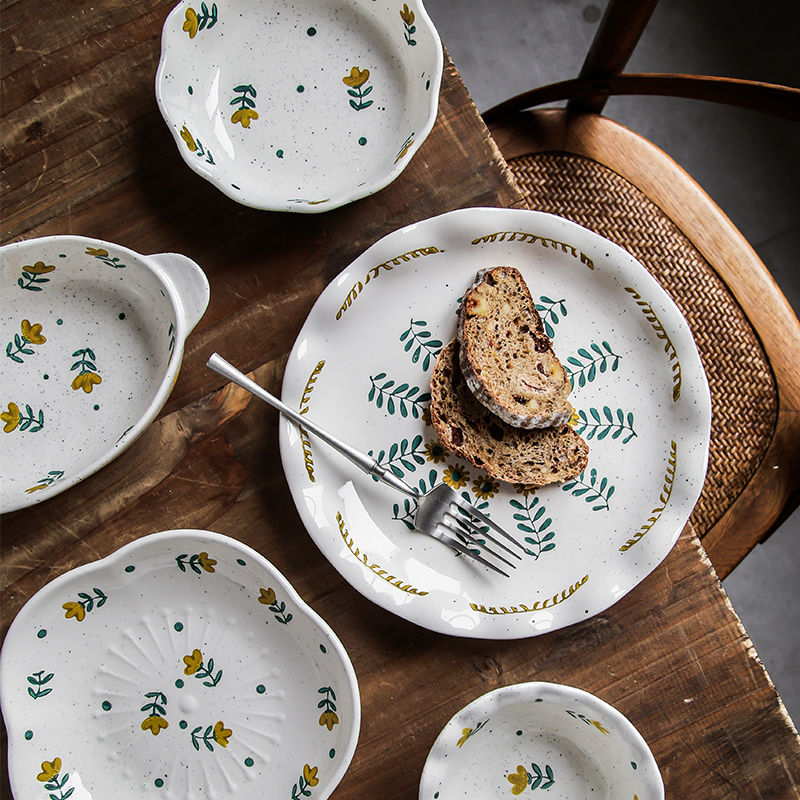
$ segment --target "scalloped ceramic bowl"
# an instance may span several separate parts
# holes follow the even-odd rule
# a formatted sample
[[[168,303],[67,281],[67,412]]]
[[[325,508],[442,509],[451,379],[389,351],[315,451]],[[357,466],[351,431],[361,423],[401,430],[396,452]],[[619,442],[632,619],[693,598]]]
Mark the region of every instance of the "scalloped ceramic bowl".
[[[100,469],[127,448],[146,428],[162,408],[177,378],[187,336],[203,315],[209,300],[209,281],[196,263],[179,254],[141,255],[119,245],[80,236],[53,236],[11,244],[0,248],[0,287],[3,298],[0,320],[3,354],[0,363],[0,512],[7,512],[48,499]]]
[[[16,800],[116,798],[131,800],[147,797],[168,800],[202,798],[255,800],[267,797],[325,800],[339,783],[353,757],[360,726],[360,698],[353,666],[335,633],[300,597],[279,571],[254,550],[229,537],[202,530],[174,530],[143,537],[99,561],[67,572],[48,584],[26,603],[11,625],[0,656],[0,699],[8,732],[9,775]]]
[[[419,800],[460,800],[527,796],[533,791],[552,800],[591,798],[597,800],[664,800],[663,782],[655,760],[645,741],[635,728],[620,712],[590,693],[569,686],[540,682],[533,682],[503,687],[483,695],[458,712],[446,725],[432,747],[422,773]]]
[[[400,174],[435,124],[444,55],[440,39],[421,2],[387,0],[183,0],[170,13],[163,28],[161,57],[156,78],[156,98],[185,163],[231,198],[247,206],[274,211],[322,212],[374,193],[389,184]]]

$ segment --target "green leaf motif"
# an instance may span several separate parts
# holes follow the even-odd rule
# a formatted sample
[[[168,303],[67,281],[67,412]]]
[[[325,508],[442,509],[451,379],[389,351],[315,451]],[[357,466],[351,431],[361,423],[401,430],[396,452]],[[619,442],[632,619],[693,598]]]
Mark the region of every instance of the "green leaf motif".
[[[531,767],[533,772],[528,774],[530,790],[535,790],[539,788],[544,789],[548,789],[553,786],[555,782],[553,772],[549,765],[545,765],[544,771],[535,763],[531,763]]]
[[[414,472],[418,466],[422,466],[425,462],[424,456],[420,455],[421,446],[423,441],[422,435],[417,435],[410,444],[407,438],[398,443],[391,444],[388,453],[382,449],[376,457],[373,451],[369,450],[369,455],[373,457],[379,465],[389,468],[393,474],[402,479],[406,472]],[[377,477],[373,475],[373,480],[378,481]]]
[[[370,376],[371,387],[368,396],[369,402],[375,402],[378,409],[386,408],[388,414],[393,415],[398,412],[403,418],[407,418],[410,413],[414,419],[420,418],[423,404],[430,400],[430,393],[420,393],[420,387],[410,386],[407,382],[395,386],[395,381],[390,379],[379,385],[386,377],[386,373]]]
[[[557,545],[552,541],[556,535],[553,530],[549,530],[552,524],[552,518],[546,516],[546,507],[540,503],[539,497],[534,496],[521,502],[515,499],[510,500],[510,505],[516,510],[512,517],[517,521],[517,528],[525,534],[524,540],[527,544],[526,553],[537,559],[544,553],[554,550]]]
[[[432,338],[430,331],[426,330],[427,322],[423,321],[416,321],[412,319],[408,329],[401,334],[400,341],[405,343],[403,351],[408,352],[412,351],[412,363],[417,364],[422,360],[421,364],[424,371],[429,371],[433,361],[441,350],[443,345],[442,341]]]
[[[29,695],[34,699],[38,699],[47,695],[52,691],[52,687],[42,688],[53,679],[55,673],[44,674],[45,670],[41,670],[27,677],[28,684],[32,684],[27,689]]]
[[[571,480],[562,486],[562,490],[569,492],[576,497],[581,497],[588,503],[598,502],[592,507],[592,511],[609,510],[609,501],[616,489],[604,476],[598,483],[598,474],[596,469],[591,468],[588,483],[584,480],[585,471],[576,479]]]
[[[621,443],[626,444],[637,435],[634,429],[634,416],[632,412],[625,413],[622,409],[617,409],[615,414],[608,406],[603,406],[602,412],[591,406],[588,414],[583,410],[577,410],[578,420],[574,426],[576,433],[583,435],[590,440],[594,438],[602,440],[609,436],[615,440],[627,433]]]
[[[558,324],[559,319],[567,316],[567,307],[564,299],[554,300],[546,296],[540,296],[539,303],[534,304],[541,317],[546,333],[549,338],[553,339],[555,335],[554,325]]]
[[[591,352],[585,348],[580,348],[577,352],[579,357],[573,356],[568,357],[564,366],[568,374],[573,390],[577,379],[578,387],[584,387],[587,382],[593,382],[599,373],[604,375],[610,367],[612,372],[618,369],[621,357],[614,353],[610,345],[606,340],[599,344],[593,342],[590,346]]]

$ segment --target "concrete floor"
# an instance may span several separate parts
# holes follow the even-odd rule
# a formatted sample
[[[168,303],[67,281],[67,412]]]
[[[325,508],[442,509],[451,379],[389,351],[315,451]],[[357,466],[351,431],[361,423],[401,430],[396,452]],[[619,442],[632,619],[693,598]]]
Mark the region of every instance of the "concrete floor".
[[[800,124],[701,102],[659,98],[619,98],[610,100],[604,113],[656,143],[692,175],[735,223],[762,258],[799,316],[800,306]],[[529,88],[576,77],[606,5],[606,0],[427,0],[423,1],[480,112]],[[674,72],[745,78],[800,87],[800,66],[795,38],[800,26],[800,5],[792,0],[772,0],[757,6],[744,0],[661,0],[626,70],[633,72]],[[758,546],[724,582],[724,587],[795,723],[800,726],[800,509],[770,539]]]

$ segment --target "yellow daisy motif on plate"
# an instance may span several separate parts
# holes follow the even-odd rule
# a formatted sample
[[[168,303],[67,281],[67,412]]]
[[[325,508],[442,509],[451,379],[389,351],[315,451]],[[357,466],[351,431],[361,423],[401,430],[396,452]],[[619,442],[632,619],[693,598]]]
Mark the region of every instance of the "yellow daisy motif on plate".
[[[443,478],[444,482],[452,488],[457,490],[467,485],[470,475],[469,471],[461,464],[449,465],[444,471]]]
[[[499,483],[487,475],[481,475],[473,481],[472,492],[479,498],[485,500],[493,498],[500,490]]]
[[[437,439],[426,444],[424,451],[427,460],[437,464],[446,460],[448,453]]]

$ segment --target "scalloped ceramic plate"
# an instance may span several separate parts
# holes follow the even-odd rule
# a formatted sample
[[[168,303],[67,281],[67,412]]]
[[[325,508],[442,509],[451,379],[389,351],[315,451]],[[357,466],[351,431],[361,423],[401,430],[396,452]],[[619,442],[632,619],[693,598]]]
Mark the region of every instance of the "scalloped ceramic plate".
[[[345,441],[368,453],[422,491],[443,480],[457,487],[527,546],[527,553],[509,579],[493,573],[410,527],[414,510],[402,495],[370,478],[326,446],[284,421],[279,440],[285,471],[302,520],[325,556],[356,589],[387,610],[434,631],[481,638],[519,638],[570,625],[604,611],[639,583],[666,557],[687,521],[704,483],[710,428],[710,393],[691,333],[672,301],[638,262],[605,239],[561,218],[531,211],[466,208],[391,233],[361,255],[324,290],[295,342],[285,373],[282,399]],[[554,341],[555,350],[572,376],[576,428],[590,444],[589,466],[578,479],[534,491],[490,480],[484,473],[443,451],[429,422],[428,396],[435,355],[455,334],[458,302],[480,267],[513,265],[523,273]]]
[[[143,432],[165,403],[178,376],[187,336],[203,315],[209,300],[209,284],[201,269],[192,260],[178,254],[141,255],[118,245],[80,236],[52,236],[0,247],[0,285],[3,297],[0,327],[3,354],[0,365],[0,487],[0,512],[4,513],[50,498],[93,473],[119,455]]]
[[[434,126],[444,55],[438,34],[419,0],[301,0],[292,3],[281,0],[182,0],[167,17],[162,34],[162,51],[156,79],[156,97],[186,164],[234,200],[257,209],[319,213],[374,193],[389,184],[400,174]]]
[[[149,535],[92,564],[68,572],[44,587],[23,607],[9,629],[0,658],[0,701],[9,736],[9,773],[16,800],[39,800],[47,796],[85,800],[92,798],[197,798],[328,797],[345,773],[355,749],[360,725],[360,701],[355,674],[348,656],[330,627],[303,602],[285,578],[257,552],[233,539],[207,531],[179,530]]]
[[[534,682],[503,687],[483,695],[458,712],[445,726],[431,749],[422,773],[419,800],[460,800],[492,798],[510,798],[538,790],[550,800],[570,800],[574,798],[613,798],[617,800],[664,800],[664,786],[655,759],[641,735],[621,713],[595,696],[582,690],[557,684]]]

